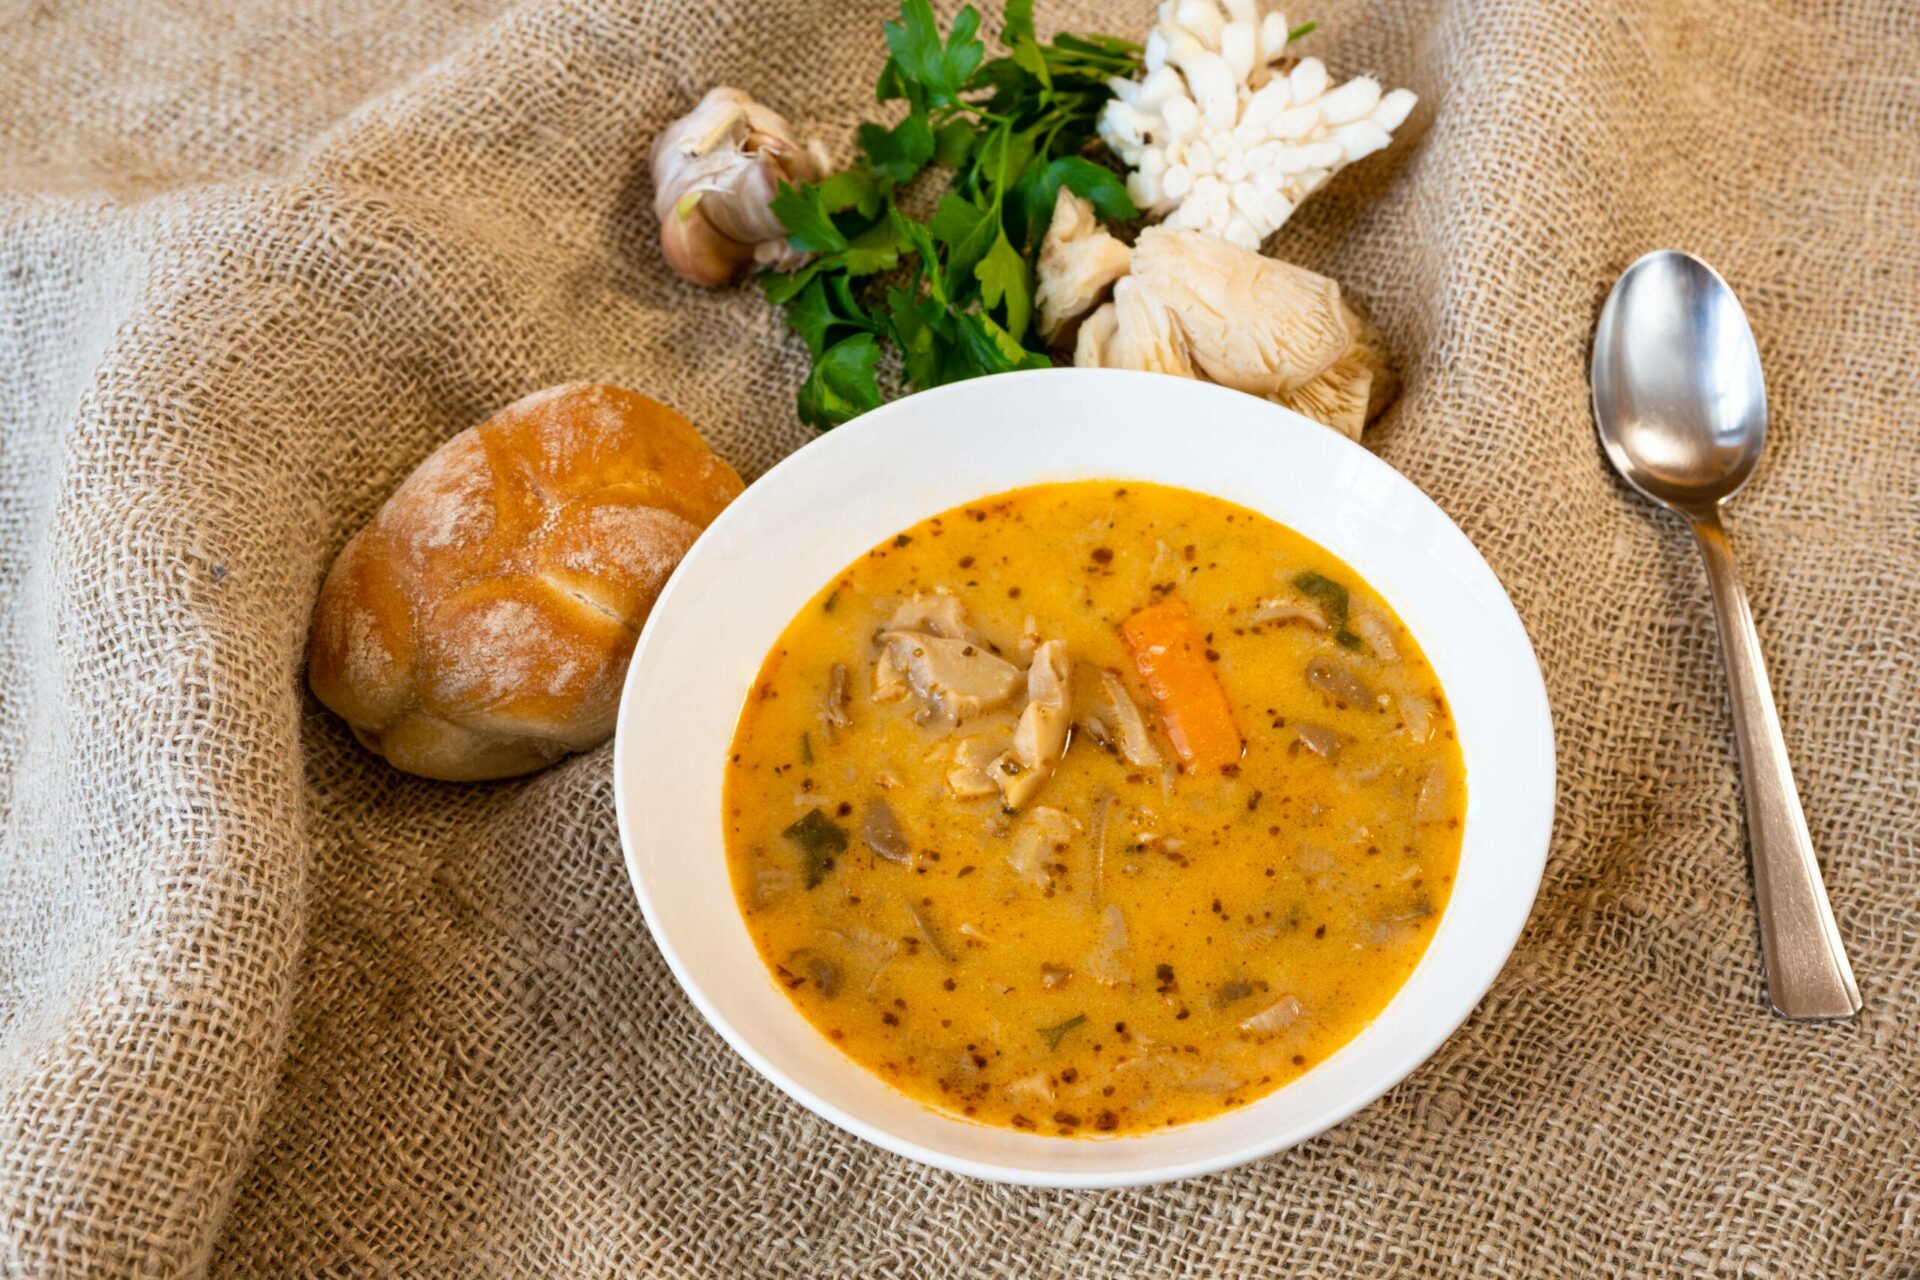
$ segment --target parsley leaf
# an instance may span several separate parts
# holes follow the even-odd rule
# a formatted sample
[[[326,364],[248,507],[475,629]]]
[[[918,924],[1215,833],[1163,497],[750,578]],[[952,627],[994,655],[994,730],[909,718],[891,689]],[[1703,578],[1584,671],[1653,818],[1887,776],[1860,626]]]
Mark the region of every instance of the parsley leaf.
[[[815,278],[807,282],[788,306],[788,322],[803,338],[812,357],[817,361],[836,338],[836,330],[856,329],[872,333],[879,325],[853,297],[850,280],[847,276],[835,274]]]
[[[958,341],[956,349],[951,353],[956,376],[947,380],[1023,369],[1051,367],[1051,361],[1045,354],[1026,350],[1008,331],[989,318],[976,312],[962,312],[954,317]]]
[[[1138,215],[1118,175],[1085,157],[1112,77],[1131,77],[1141,68],[1141,47],[1107,35],[1059,35],[1042,44],[1034,27],[1033,0],[1009,0],[1000,39],[1008,54],[987,61],[976,9],[963,8],[943,35],[928,0],[900,0],[899,17],[884,24],[887,56],[875,86],[876,101],[905,101],[906,112],[891,126],[869,121],[858,128],[859,159],[817,183],[782,187],[772,206],[796,251],[817,255],[798,271],[766,274],[761,287],[769,301],[784,308],[815,364],[798,393],[798,414],[810,425],[826,430],[880,403],[880,362],[895,353],[906,382],[917,388],[1052,363],[1033,328],[1034,260],[1062,185],[1091,201],[1101,217],[1118,220]],[[930,216],[909,215],[896,199],[899,190],[922,176],[933,165],[951,174]]]
[[[886,41],[892,53],[898,78],[917,83],[925,89],[929,104],[948,104],[957,102],[960,92],[982,60],[985,45],[974,38],[980,23],[978,12],[970,5],[963,8],[954,20],[948,39],[942,43],[929,0],[903,0],[900,21],[888,21],[884,26]]]
[[[1007,332],[1011,334],[1025,333],[1031,310],[1033,286],[1027,262],[1013,247],[1002,230],[986,254],[973,269],[980,284],[982,301],[988,307],[1004,307]]]
[[[880,351],[873,334],[861,333],[840,340],[820,354],[813,370],[798,392],[798,415],[802,421],[819,429],[825,429],[878,406],[880,398],[876,374]]]
[[[847,832],[825,817],[818,808],[812,808],[801,818],[784,829],[781,834],[796,847],[804,887],[809,890],[818,886],[832,869],[835,857],[846,850],[848,843]]]
[[[1046,1043],[1049,1051],[1057,1051],[1067,1035],[1087,1022],[1087,1016],[1082,1012],[1054,1026],[1038,1029],[1038,1034]]]
[[[874,123],[862,123],[857,130],[858,142],[872,172],[897,185],[905,185],[934,158],[936,147],[935,136],[926,114],[914,110],[892,131]]]
[[[949,195],[942,198],[929,226],[933,238],[947,248],[947,290],[957,294],[993,243],[1001,225],[993,210],[980,207],[959,196]]]
[[[763,294],[771,304],[782,306],[788,305],[805,287],[829,265],[830,260],[822,257],[793,272],[767,272],[760,277],[760,284]]]
[[[923,281],[927,284],[932,300],[944,307],[950,306],[951,302],[938,269],[938,258],[933,236],[928,226],[907,218],[896,209],[890,209],[889,216],[900,241],[918,256],[917,283]]]
[[[829,333],[838,321],[829,304],[822,281],[814,277],[794,297],[787,309],[788,323],[803,339],[811,356],[817,361],[827,346]]]
[[[1360,646],[1361,638],[1347,628],[1350,615],[1350,594],[1345,586],[1316,572],[1308,571],[1293,577],[1292,584],[1302,593],[1319,605],[1325,615],[1334,639],[1345,648],[1354,649]]]
[[[1001,37],[1003,43],[1011,47],[1023,42],[1037,42],[1034,20],[1034,0],[1009,0],[1005,7]]]
[[[920,89],[917,85],[909,86],[896,60],[890,57],[884,64],[876,85],[875,94],[876,101],[883,102],[906,99],[911,100]],[[925,106],[923,102],[916,105]]]
[[[955,119],[947,123],[934,132],[935,142],[934,163],[947,168],[958,168],[966,162],[975,141],[975,129],[971,123],[963,119]]]
[[[831,253],[846,249],[848,243],[844,235],[833,222],[824,204],[821,187],[815,184],[804,184],[797,187],[782,182],[769,207],[787,229],[789,242],[793,247],[802,251]]]
[[[855,237],[841,256],[848,276],[859,277],[893,269],[897,265],[899,244],[895,229],[889,221],[881,220]]]
[[[975,179],[979,185],[1004,190],[1012,186],[1033,156],[1033,138],[1028,131],[1015,131],[1003,124],[992,131],[979,149]]]
[[[862,218],[871,218],[879,212],[881,205],[881,192],[871,173],[866,168],[856,167],[836,172],[818,184],[822,208],[830,214],[853,210]]]
[[[1100,217],[1117,221],[1129,220],[1140,216],[1140,211],[1126,189],[1125,183],[1113,172],[1079,156],[1069,156],[1055,160],[1047,167],[1049,181],[1055,181],[1091,202]]]
[[[901,351],[903,370],[912,383],[922,388],[936,386],[947,380],[941,376],[941,355],[943,339],[935,324],[945,316],[944,306],[932,299],[921,299],[911,291],[895,288],[887,293],[888,316],[893,335]]]
[[[1078,155],[1059,158],[1044,166],[1029,167],[1016,185],[1015,198],[1018,203],[1018,230],[1037,240],[1043,236],[1050,222],[1059,189],[1064,186],[1092,203],[1098,216],[1109,220],[1122,221],[1138,217],[1140,212],[1128,193],[1124,183],[1112,172]]]

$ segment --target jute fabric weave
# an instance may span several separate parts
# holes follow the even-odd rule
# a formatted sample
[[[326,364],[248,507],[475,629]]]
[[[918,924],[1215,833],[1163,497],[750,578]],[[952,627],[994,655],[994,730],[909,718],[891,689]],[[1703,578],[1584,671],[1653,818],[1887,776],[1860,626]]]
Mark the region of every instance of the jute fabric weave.
[[[1406,393],[1369,442],[1460,522],[1506,582],[1539,648],[1556,714],[1561,791],[1553,853],[1531,927],[1480,1011],[1412,1078],[1349,1122],[1294,1151],[1220,1177],[1122,1194],[1041,1193],[957,1180],[875,1151],[810,1117],[736,1059],[678,991],[647,935],[621,865],[605,749],[514,784],[445,787],[396,776],[305,694],[300,664],[308,605],[332,554],[435,444],[534,387],[604,377],[674,402],[749,479],[807,438],[791,408],[805,353],[753,290],[706,294],[673,281],[656,255],[645,154],[655,131],[715,82],[756,90],[845,153],[879,67],[885,3],[625,0],[15,1],[0,7],[0,1273],[11,1275],[1012,1277],[1438,1275],[1906,1276],[1920,1261],[1920,734],[1914,674],[1920,593],[1920,11],[1894,0],[1327,2],[1309,46],[1340,72],[1372,71],[1423,96],[1402,136],[1305,206],[1271,248],[1339,279],[1370,308],[1404,363]],[[1849,1025],[1789,1026],[1765,1013],[1727,708],[1703,577],[1684,532],[1610,479],[1592,439],[1584,376],[1588,331],[1610,281],[1639,252],[1671,244],[1706,255],[1738,288],[1762,343],[1775,429],[1765,464],[1731,516],[1818,848],[1868,1005]],[[1148,6],[1042,0],[1042,27],[1144,33]]]

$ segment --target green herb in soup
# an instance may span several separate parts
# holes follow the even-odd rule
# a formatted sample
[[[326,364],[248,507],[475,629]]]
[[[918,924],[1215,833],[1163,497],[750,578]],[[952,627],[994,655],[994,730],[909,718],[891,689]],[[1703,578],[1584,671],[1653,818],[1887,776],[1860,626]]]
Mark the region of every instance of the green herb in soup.
[[[1411,634],[1356,574],[1318,546],[1250,511],[1198,494],[1150,485],[1095,482],[1038,486],[949,510],[881,543],[822,589],[770,652],[737,729],[724,792],[730,868],[746,923],[770,970],[802,1013],[856,1063],[930,1105],[987,1123],[1056,1135],[1122,1135],[1205,1118],[1260,1097],[1309,1069],[1363,1029],[1403,984],[1437,927],[1456,869],[1467,788],[1445,698]]]

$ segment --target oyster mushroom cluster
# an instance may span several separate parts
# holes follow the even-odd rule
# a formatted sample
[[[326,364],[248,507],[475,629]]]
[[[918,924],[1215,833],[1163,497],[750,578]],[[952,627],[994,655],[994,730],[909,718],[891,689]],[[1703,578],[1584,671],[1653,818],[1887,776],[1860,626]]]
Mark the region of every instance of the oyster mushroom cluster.
[[[766,290],[806,343],[814,368],[798,394],[799,417],[823,430],[877,405],[894,360],[910,386],[1043,363],[1041,347],[1082,366],[1152,371],[1213,381],[1290,407],[1357,439],[1398,390],[1380,335],[1324,276],[1259,254],[1262,243],[1341,168],[1387,146],[1418,100],[1364,75],[1337,84],[1322,61],[1291,52],[1298,30],[1262,0],[1161,0],[1138,60],[1117,37],[1062,35],[1042,46],[1028,17],[1002,32],[1013,56],[987,62],[971,8],[953,21],[937,65],[908,52],[940,32],[922,0],[903,0],[901,23],[890,23],[881,100],[907,99],[904,121],[859,126],[860,157],[836,172],[825,148],[744,91],[717,87],[658,137],[651,157],[662,254],[683,279],[714,288],[759,271],[783,272]],[[979,696],[1012,697],[1020,672],[952,661],[955,635],[931,621],[888,657],[889,690],[929,692],[940,714],[960,719]],[[1142,213],[1151,224],[1131,246],[1100,225],[1095,208],[1118,220]],[[1091,132],[1126,170],[1124,188],[1081,154]],[[930,222],[920,217],[935,195],[920,175],[951,170]],[[1038,246],[1035,199],[1060,191]],[[945,681],[961,665],[980,688]],[[893,271],[913,265],[905,290]]]
[[[1262,12],[1256,0],[1163,0],[1145,46],[1143,79],[1110,81],[1115,97],[1102,109],[1098,129],[1101,139],[1131,170],[1127,188],[1137,204],[1172,227],[1207,231],[1248,249],[1255,248],[1290,217],[1297,205],[1347,165],[1388,145],[1392,131],[1404,122],[1418,99],[1408,89],[1385,91],[1372,77],[1357,77],[1335,87],[1324,63],[1312,56],[1292,63],[1286,19],[1277,12]]]
[[[1356,439],[1391,400],[1398,386],[1378,331],[1343,300],[1336,281],[1200,231],[1163,224],[1143,230],[1131,250],[1099,225],[1088,202],[1062,189],[1040,252],[1038,294],[1041,333],[1063,349],[1070,341],[1075,366],[1160,372],[1210,381],[1269,399]]]

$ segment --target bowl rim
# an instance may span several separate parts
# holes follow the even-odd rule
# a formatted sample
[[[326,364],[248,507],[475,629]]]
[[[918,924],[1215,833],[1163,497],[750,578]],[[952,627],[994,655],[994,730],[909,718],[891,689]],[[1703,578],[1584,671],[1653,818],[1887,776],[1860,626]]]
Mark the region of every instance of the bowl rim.
[[[650,934],[682,991],[727,1045],[784,1094],[831,1124],[888,1152],[934,1168],[998,1183],[1062,1189],[1108,1189],[1159,1184],[1229,1170],[1304,1142],[1349,1118],[1404,1081],[1434,1054],[1482,1004],[1525,931],[1544,876],[1558,804],[1556,739],[1544,676],[1523,621],[1498,577],[1462,529],[1418,486],[1370,450],[1291,410],[1214,385],[1152,373],[1061,368],[1020,371],[949,384],[895,399],[801,445],[764,472],[708,526],[663,587],[637,641],[622,687],[612,763],[615,811],[626,869]],[[819,454],[856,447],[869,434],[886,431],[894,420],[925,411],[931,402],[981,395],[984,383],[1005,394],[1009,383],[1073,378],[1177,383],[1204,393],[1246,402],[1336,440],[1358,458],[1357,465],[1431,510],[1464,546],[1470,564],[1492,584],[1498,602],[1492,624],[1511,628],[1529,659],[1513,676],[1524,685],[1524,700],[1538,705],[1545,777],[1534,825],[1538,836],[1517,852],[1526,879],[1524,898],[1509,927],[1494,935],[1493,961],[1457,1009],[1437,1018],[1398,1068],[1388,1070],[1340,1103],[1226,1153],[1118,1170],[1037,1170],[936,1150],[823,1098],[787,1073],[735,1026],[696,978],[662,921],[637,847],[639,839],[624,780],[635,744],[630,707],[661,629],[656,623],[676,610],[679,597],[697,591],[698,575],[683,571],[689,563],[701,568],[701,547],[714,545],[713,531],[750,518],[755,492],[774,493],[788,482],[782,478],[815,465]],[[1437,932],[1413,970],[1371,1022],[1377,1023],[1415,980],[1441,935]],[[1181,1128],[1192,1129],[1243,1113],[1287,1089],[1296,1080],[1245,1105]],[[1242,500],[1194,485],[1144,476],[1116,478],[1175,485],[1245,506]],[[1300,1077],[1323,1071],[1362,1038],[1367,1027]],[[1128,1140],[1030,1135],[1063,1144]],[[1049,482],[1040,475],[980,495]],[[928,1107],[936,1114],[960,1124],[972,1123]]]

